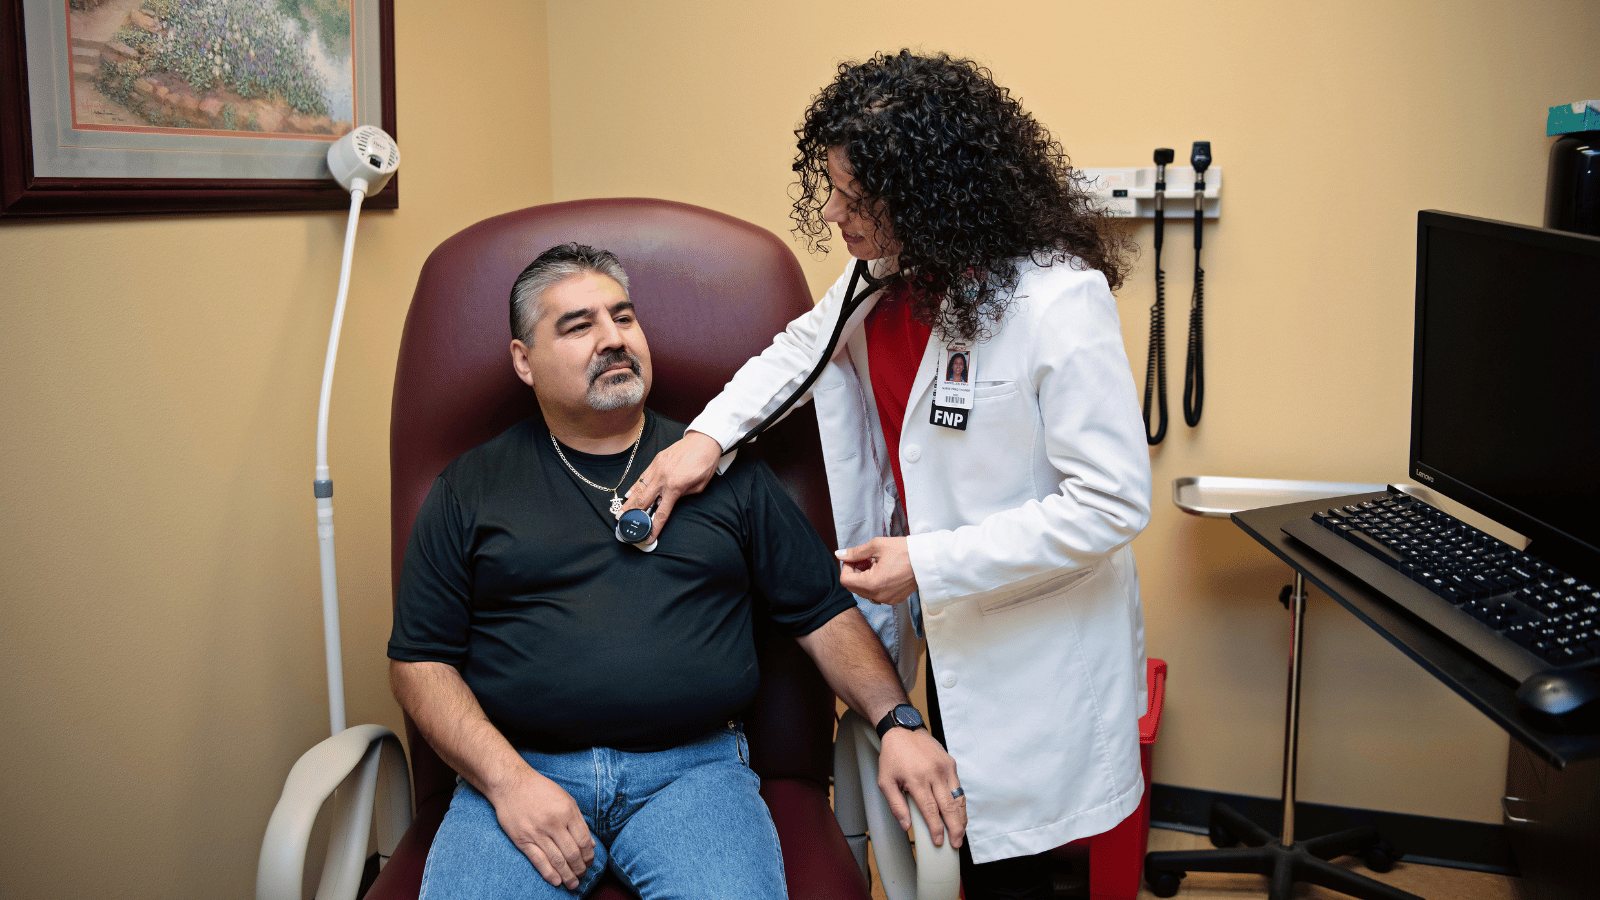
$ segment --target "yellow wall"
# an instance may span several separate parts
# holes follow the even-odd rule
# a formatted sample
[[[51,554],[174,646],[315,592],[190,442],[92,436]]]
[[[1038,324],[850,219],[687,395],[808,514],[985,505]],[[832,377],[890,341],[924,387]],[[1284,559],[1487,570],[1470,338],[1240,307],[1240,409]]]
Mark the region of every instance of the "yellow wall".
[[[0,769],[0,896],[21,899],[93,897],[242,898],[254,896],[255,856],[289,765],[328,730],[312,483],[318,389],[339,269],[345,214],[329,213],[0,224],[0,419],[0,605]],[[489,0],[467,16],[444,4],[402,3],[397,19],[398,139],[403,155],[401,209],[362,215],[332,409],[330,462],[334,478],[349,722],[400,723],[387,688],[384,649],[389,627],[387,426],[395,351],[416,276],[427,253],[448,235],[486,216],[551,199],[546,15],[543,2]]]
[[[1542,132],[1546,107],[1597,93],[1600,5],[1585,0],[1293,3],[1235,0],[1208,3],[876,2],[789,9],[732,0],[670,4],[551,0],[550,10],[556,199],[620,195],[662,196],[717,208],[786,234],[793,130],[809,97],[833,76],[836,62],[907,46],[977,57],[1052,129],[1079,166],[1148,165],[1154,146],[1174,147],[1185,162],[1191,141],[1207,139],[1227,177],[1223,219],[1206,230],[1208,397],[1199,429],[1183,426],[1179,402],[1192,253],[1186,227],[1167,239],[1171,436],[1152,456],[1157,486],[1155,521],[1136,543],[1145,590],[1150,651],[1170,661],[1173,680],[1155,778],[1175,785],[1269,796],[1278,794],[1288,617],[1273,599],[1289,572],[1228,522],[1186,517],[1168,501],[1173,477],[1201,474],[1384,482],[1405,477],[1416,210],[1434,208],[1538,224],[1550,141]],[[1323,596],[1315,597],[1309,616],[1300,785],[1305,800],[1496,822],[1506,747],[1504,734]],[[1149,254],[1119,296],[1130,357],[1142,385],[1152,280]],[[825,289],[843,268],[841,253],[817,262],[796,243],[814,291]],[[1339,369],[1365,347],[1391,361]],[[1149,224],[1133,231],[1147,245]]]
[[[440,239],[487,215],[554,199],[633,194],[673,198],[718,208],[785,234],[792,126],[838,60],[908,45],[977,56],[1056,132],[1080,166],[1142,165],[1153,147],[1209,139],[1228,177],[1224,219],[1207,230],[1209,394],[1204,425],[1193,434],[1180,425],[1156,455],[1157,517],[1139,543],[1152,651],[1174,665],[1157,778],[1166,783],[1271,796],[1277,792],[1286,617],[1271,600],[1287,572],[1226,522],[1185,518],[1164,499],[1172,476],[1213,474],[1377,480],[1403,476],[1414,210],[1435,207],[1527,222],[1539,220],[1548,140],[1541,134],[1545,106],[1594,95],[1600,11],[1592,2],[1086,4],[1016,3],[1011,21],[949,0],[792,9],[724,0],[684,4],[488,0],[468,18],[444,4],[401,3],[396,27],[403,208],[363,216],[333,407],[332,432],[349,722],[399,723],[384,680],[388,615],[387,420],[394,351],[418,268]],[[338,269],[342,213],[0,224],[0,415],[0,498],[0,650],[0,897],[250,897],[259,840],[289,765],[327,729],[311,481],[317,387]],[[1311,800],[1494,822],[1506,740],[1499,732],[1323,597],[1310,614],[1301,796]],[[1120,296],[1131,356],[1142,379],[1149,259]],[[1398,356],[1364,375],[1317,366],[1365,341]],[[1189,257],[1181,230],[1167,250],[1173,308],[1186,306]],[[839,257],[806,265],[815,289],[833,280]],[[1209,85],[1191,86],[1196,57],[1209,62]],[[1171,25],[1155,40],[1135,40],[1157,21]]]

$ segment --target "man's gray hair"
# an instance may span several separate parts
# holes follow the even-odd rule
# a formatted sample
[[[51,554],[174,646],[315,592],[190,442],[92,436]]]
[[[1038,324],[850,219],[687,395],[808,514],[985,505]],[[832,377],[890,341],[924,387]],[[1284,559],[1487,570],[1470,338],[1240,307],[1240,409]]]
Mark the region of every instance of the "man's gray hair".
[[[513,284],[510,296],[510,326],[513,337],[531,346],[534,329],[544,314],[543,297],[549,289],[571,277],[591,273],[608,276],[618,283],[627,295],[629,288],[628,278],[616,256],[610,252],[574,242],[553,247],[543,252],[524,269]]]

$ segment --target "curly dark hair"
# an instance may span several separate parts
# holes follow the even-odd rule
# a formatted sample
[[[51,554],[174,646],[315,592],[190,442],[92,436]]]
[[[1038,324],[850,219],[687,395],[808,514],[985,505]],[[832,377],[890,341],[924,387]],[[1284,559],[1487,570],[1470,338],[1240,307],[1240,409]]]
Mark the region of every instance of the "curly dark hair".
[[[882,229],[886,223],[901,245],[898,278],[909,280],[915,317],[956,340],[982,340],[1005,313],[1019,275],[1014,261],[1027,256],[1040,266],[1061,263],[1102,272],[1113,291],[1121,286],[1133,246],[1096,205],[1059,143],[981,65],[944,54],[923,57],[904,50],[893,56],[881,53],[864,62],[840,64],[838,78],[813,99],[798,130],[794,170],[800,179],[791,217],[813,251],[827,252],[828,226],[820,216],[831,189],[827,158],[829,147],[843,147],[860,189],[862,209]]]

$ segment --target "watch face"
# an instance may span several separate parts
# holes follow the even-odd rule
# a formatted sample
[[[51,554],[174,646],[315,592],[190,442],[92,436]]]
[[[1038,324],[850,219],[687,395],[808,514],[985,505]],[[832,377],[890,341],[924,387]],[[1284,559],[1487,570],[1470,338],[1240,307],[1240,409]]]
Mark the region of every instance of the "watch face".
[[[919,712],[913,707],[906,705],[901,705],[892,710],[897,725],[911,729],[923,727],[923,721]]]

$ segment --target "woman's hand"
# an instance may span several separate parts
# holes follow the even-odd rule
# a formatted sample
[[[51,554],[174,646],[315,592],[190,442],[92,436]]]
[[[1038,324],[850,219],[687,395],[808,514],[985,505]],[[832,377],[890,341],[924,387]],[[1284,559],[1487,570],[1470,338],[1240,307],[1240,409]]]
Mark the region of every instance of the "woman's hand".
[[[841,584],[852,593],[876,603],[895,604],[905,601],[918,588],[910,561],[906,538],[902,537],[879,537],[859,546],[837,551],[835,555],[841,562]]]
[[[632,509],[648,509],[659,500],[659,505],[652,515],[653,530],[645,544],[657,540],[676,502],[681,496],[701,492],[709,482],[723,451],[716,441],[702,433],[690,430],[681,439],[659,453],[628,492],[622,512]]]

